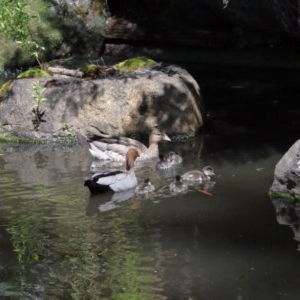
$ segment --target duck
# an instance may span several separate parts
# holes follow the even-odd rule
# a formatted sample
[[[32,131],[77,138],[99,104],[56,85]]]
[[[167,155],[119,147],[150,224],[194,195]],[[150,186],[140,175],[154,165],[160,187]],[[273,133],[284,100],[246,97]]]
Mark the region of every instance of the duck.
[[[126,154],[126,171],[122,171],[118,170],[105,173],[97,173],[93,175],[91,179],[85,180],[84,185],[89,189],[91,194],[97,194],[104,193],[110,191],[116,192],[120,192],[135,188],[138,183],[134,170],[134,165],[135,161],[139,156],[139,152],[134,148],[129,148]]]
[[[181,156],[173,151],[170,151],[168,155],[167,161],[168,160],[172,166],[173,165],[181,164],[183,160]]]
[[[135,193],[139,195],[143,195],[148,194],[154,191],[155,189],[155,188],[151,182],[149,178],[145,179],[144,180],[144,181],[138,184],[135,189]]]
[[[156,168],[159,170],[164,170],[168,169],[172,166],[171,162],[167,159],[165,159],[163,154],[159,154],[159,158],[156,164]]]
[[[171,193],[184,193],[188,191],[188,186],[182,179],[180,175],[176,175],[174,181],[170,183],[169,188]]]
[[[205,182],[210,181],[211,177],[215,175],[214,170],[211,166],[206,166],[201,170],[194,170],[188,171],[181,175],[183,181],[194,182],[202,183]]]
[[[164,132],[155,127],[151,132],[149,136],[149,145],[148,147],[142,143],[134,139],[126,137],[115,136],[109,135],[104,133],[99,130],[99,134],[95,134],[88,136],[86,136],[78,132],[76,134],[79,143],[89,148],[89,151],[93,159],[101,160],[120,161],[124,161],[124,157],[129,148],[135,148],[139,151],[139,155],[138,161],[156,158],[158,158],[159,154],[159,150],[158,143],[162,141],[171,141],[168,135]]]

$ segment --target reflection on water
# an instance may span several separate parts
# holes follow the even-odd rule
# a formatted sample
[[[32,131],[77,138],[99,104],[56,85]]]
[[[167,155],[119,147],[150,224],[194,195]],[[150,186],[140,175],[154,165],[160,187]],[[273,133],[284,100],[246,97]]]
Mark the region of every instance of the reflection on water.
[[[184,157],[184,163],[168,170],[159,171],[150,163],[138,166],[136,171],[139,181],[149,177],[157,190],[147,197],[136,196],[133,191],[121,193],[90,196],[88,191],[83,185],[84,178],[89,172],[90,159],[87,151],[80,147],[57,149],[25,148],[21,146],[7,150],[3,149],[0,159],[1,172],[0,195],[1,244],[0,259],[1,297],[52,299],[70,298],[85,299],[131,299],[134,294],[137,299],[203,299],[226,299],[261,298],[271,299],[281,293],[286,293],[297,284],[298,272],[297,246],[293,242],[292,236],[277,223],[273,208],[267,196],[267,192],[272,181],[273,169],[282,154],[270,148],[258,151],[238,153],[239,159],[231,159],[227,152],[218,151],[208,143],[201,144],[203,151],[198,159],[199,143],[195,141],[189,152],[181,151],[182,143],[171,144]],[[201,168],[208,164],[214,167],[216,174],[210,196],[199,191],[198,186],[191,186],[187,194],[174,196],[170,194],[168,187],[174,176],[192,168]],[[162,145],[162,150],[168,152],[170,145]]]
[[[273,180],[273,174],[276,163],[295,140],[291,127],[288,135],[279,131],[274,132],[274,124],[263,126],[263,118],[258,119],[259,126],[248,126],[249,119],[222,118],[216,107],[208,126],[196,140],[180,143],[163,144],[161,150],[165,153],[173,149],[183,157],[184,163],[164,171],[158,171],[152,163],[137,164],[136,173],[139,181],[149,178],[156,188],[155,192],[146,198],[131,193],[90,196],[88,190],[83,186],[84,178],[90,175],[90,159],[88,151],[80,147],[57,147],[39,146],[33,147],[0,145],[0,283],[0,298],[15,299],[246,299],[298,299],[300,274],[299,227],[298,206],[288,203],[269,201],[268,192]],[[215,169],[214,186],[190,186],[188,194],[170,195],[169,184],[176,175],[192,169],[201,169],[206,165],[210,165]],[[241,97],[243,88],[247,90],[243,97],[250,97],[248,83],[239,88],[232,84],[227,89],[234,96],[232,89]],[[267,93],[260,89],[254,89],[252,106],[256,106],[263,96],[267,97]],[[237,116],[241,106],[233,106],[240,101],[239,97],[231,99],[232,115]],[[204,93],[206,99],[216,93],[213,88],[209,89],[210,82],[204,82]],[[121,166],[94,166],[98,171]]]
[[[294,239],[298,242],[300,242],[300,203],[295,202],[282,199],[273,199],[272,202],[274,206],[275,207],[277,220],[279,224],[289,226],[294,234]],[[300,251],[300,243],[298,246],[298,251]]]

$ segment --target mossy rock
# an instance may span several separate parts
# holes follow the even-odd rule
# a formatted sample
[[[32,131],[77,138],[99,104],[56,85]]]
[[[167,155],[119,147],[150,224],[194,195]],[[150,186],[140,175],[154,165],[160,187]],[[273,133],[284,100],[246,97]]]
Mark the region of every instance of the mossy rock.
[[[0,99],[4,97],[6,95],[10,88],[13,81],[14,80],[9,80],[3,84],[2,85],[0,88]]]
[[[89,65],[85,65],[78,70],[84,73],[84,77],[92,77],[92,78],[96,76],[100,73],[101,73],[102,68],[99,66],[95,64],[87,64]]]
[[[34,78],[49,77],[51,76],[48,72],[39,68],[35,67],[36,68],[30,68],[27,70],[21,73],[17,76],[18,79],[29,78]]]
[[[291,194],[287,192],[279,192],[269,191],[269,195],[270,199],[283,199],[289,201],[291,201],[300,202],[300,196]]]
[[[113,66],[113,67],[121,72],[132,72],[136,70],[144,68],[151,67],[157,64],[155,61],[146,57],[144,57],[140,56],[142,57],[137,57],[128,59]]]

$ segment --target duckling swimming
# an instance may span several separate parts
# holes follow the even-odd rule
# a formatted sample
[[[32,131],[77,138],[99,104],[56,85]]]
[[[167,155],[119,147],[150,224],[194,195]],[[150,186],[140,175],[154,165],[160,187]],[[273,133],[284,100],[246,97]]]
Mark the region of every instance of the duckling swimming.
[[[174,165],[181,164],[183,160],[181,156],[175,153],[174,151],[170,151],[168,156],[167,161],[170,162],[171,165]]]
[[[200,170],[192,170],[185,173],[181,176],[183,181],[196,182],[201,183],[205,182],[210,181],[211,177],[215,175],[214,170],[211,166],[207,166]]]
[[[173,193],[184,193],[188,191],[188,185],[184,182],[183,181],[180,175],[176,175],[175,178],[175,179],[169,186],[170,192]]]
[[[161,154],[160,153],[159,158],[156,164],[156,168],[159,170],[164,170],[169,169],[172,165],[170,161],[166,159],[165,159],[163,154]]]
[[[154,191],[155,189],[155,188],[148,178],[143,181],[144,182],[139,183],[135,189],[135,193],[141,195],[148,194]]]

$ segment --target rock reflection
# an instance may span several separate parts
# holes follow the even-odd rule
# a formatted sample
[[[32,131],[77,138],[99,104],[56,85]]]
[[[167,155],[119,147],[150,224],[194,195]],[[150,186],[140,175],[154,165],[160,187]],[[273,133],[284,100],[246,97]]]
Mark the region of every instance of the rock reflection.
[[[40,151],[36,151],[38,152],[34,153],[33,157],[34,157],[35,164],[38,169],[41,168],[45,168],[47,166],[49,159],[50,158],[46,155],[43,155]]]
[[[80,148],[77,149],[69,147],[64,148],[62,147],[57,149],[55,148],[40,145],[35,147],[23,146],[16,147],[9,151],[5,151],[1,158],[1,164],[3,164],[3,169],[16,172],[23,183],[52,185],[58,182],[69,182],[71,176],[73,178],[86,171],[85,167],[88,163],[88,157],[85,157],[85,152]]]
[[[280,199],[273,199],[272,202],[275,208],[277,221],[280,225],[286,225],[291,227],[293,231],[295,240],[299,242],[300,243],[300,203],[294,202],[296,201],[291,201]],[[297,251],[300,251],[300,245],[299,243]]]

